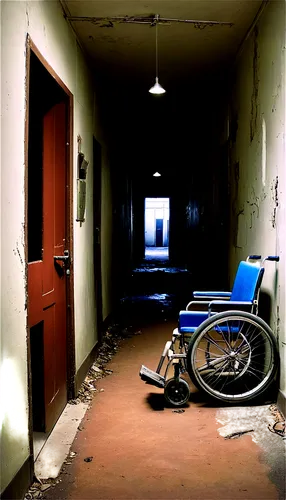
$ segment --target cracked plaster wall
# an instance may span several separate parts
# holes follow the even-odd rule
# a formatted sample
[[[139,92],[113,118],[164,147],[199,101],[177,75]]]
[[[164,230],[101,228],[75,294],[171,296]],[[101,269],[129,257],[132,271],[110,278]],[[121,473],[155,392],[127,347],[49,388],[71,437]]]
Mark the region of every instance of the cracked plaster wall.
[[[110,188],[108,160],[98,116],[96,98],[86,63],[72,31],[64,19],[60,3],[45,1],[1,1],[2,50],[1,67],[1,104],[2,120],[1,141],[2,145],[1,158],[1,223],[1,269],[2,273],[1,280],[1,423],[1,492],[5,489],[29,456],[28,416],[27,357],[26,323],[27,319],[26,294],[26,276],[24,246],[25,237],[24,218],[24,160],[26,36],[27,32],[44,57],[74,95],[74,275],[76,368],[78,369],[97,341],[93,275],[93,262],[92,133],[103,146],[102,162],[103,174],[102,199],[110,200]],[[82,138],[82,149],[89,162],[86,213],[86,221],[81,227],[75,222],[76,212],[76,162],[78,133]],[[110,312],[110,282],[105,277],[110,277],[111,253],[105,250],[103,261],[104,280],[103,295],[104,317]],[[102,244],[110,249],[111,229],[111,210],[102,212],[102,225],[103,229]]]
[[[286,194],[285,181],[285,1],[274,1],[269,3],[251,34],[245,42],[243,49],[235,65],[233,77],[233,84],[230,102],[229,175],[231,196],[230,213],[230,259],[233,278],[238,262],[251,253],[259,253],[263,255],[276,254],[281,257],[278,265],[267,261],[262,290],[270,303],[270,323],[274,331],[278,335],[282,364],[280,388],[285,397],[286,391],[285,354],[285,261],[286,257],[285,232],[285,200]]]

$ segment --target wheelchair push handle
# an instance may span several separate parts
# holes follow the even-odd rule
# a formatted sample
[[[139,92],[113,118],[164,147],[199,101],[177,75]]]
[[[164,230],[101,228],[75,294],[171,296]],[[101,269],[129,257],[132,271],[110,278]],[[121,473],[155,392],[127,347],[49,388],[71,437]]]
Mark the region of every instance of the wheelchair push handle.
[[[268,255],[270,256],[267,256],[262,259],[261,266],[263,265],[265,261],[279,262],[280,258],[279,256],[272,255]]]
[[[259,255],[253,254],[255,255],[250,255],[248,256],[248,260],[261,260],[262,256],[260,255]]]
[[[263,262],[267,260],[270,261],[279,262],[280,258],[279,256],[274,255],[270,255],[263,258],[262,257],[261,255],[256,254],[252,254],[247,257],[247,261],[252,260],[261,261],[263,265]]]

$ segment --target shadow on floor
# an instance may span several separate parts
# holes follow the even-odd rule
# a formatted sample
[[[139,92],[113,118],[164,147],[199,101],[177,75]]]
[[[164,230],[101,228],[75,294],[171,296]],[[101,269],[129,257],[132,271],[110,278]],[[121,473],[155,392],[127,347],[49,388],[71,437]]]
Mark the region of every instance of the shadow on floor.
[[[156,393],[150,393],[146,398],[146,402],[152,410],[157,411],[163,411],[167,408],[171,408],[174,411],[179,410],[179,408],[177,408],[167,403],[163,393],[160,394]],[[180,406],[180,410],[186,409],[190,407],[190,403],[186,403],[186,404]],[[182,412],[181,410],[180,413]]]
[[[172,319],[176,320],[181,309],[185,309],[186,305],[192,296],[193,290],[191,273],[187,269],[178,267],[173,267],[165,260],[152,259],[148,260],[144,260],[141,265],[133,269],[129,282],[126,284],[124,296],[121,298],[119,306],[116,312],[118,318],[121,324],[129,323],[148,324],[160,321],[166,321]]]

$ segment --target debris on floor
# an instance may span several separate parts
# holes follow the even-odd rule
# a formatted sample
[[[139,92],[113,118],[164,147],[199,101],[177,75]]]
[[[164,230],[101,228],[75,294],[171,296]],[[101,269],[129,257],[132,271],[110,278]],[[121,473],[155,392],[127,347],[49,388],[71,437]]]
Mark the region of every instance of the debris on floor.
[[[52,485],[48,483],[45,483],[41,485],[41,491],[43,492],[50,488]]]
[[[106,365],[113,357],[119,349],[122,340],[133,337],[135,335],[140,335],[141,331],[136,329],[131,326],[126,327],[122,327],[118,324],[112,324],[107,330],[103,337],[101,345],[99,348],[97,357],[88,372],[86,377],[80,387],[77,397],[68,401],[71,404],[79,404],[80,402],[91,403],[94,396],[97,391],[96,381],[113,373],[112,369],[107,369]],[[103,392],[102,388],[99,392]]]
[[[55,478],[41,479],[35,476],[34,481],[28,490],[25,495],[24,500],[30,500],[41,499],[45,498],[44,495],[51,487],[54,487],[59,484],[62,480],[59,476]],[[65,469],[65,465],[69,465],[72,464],[72,459],[76,456],[76,452],[70,451],[65,460],[62,467],[61,472],[64,473]]]
[[[239,432],[235,432],[231,434],[224,436],[225,439],[234,439],[238,438],[243,435],[249,433],[254,432],[254,429],[250,429],[248,430],[241,431]]]
[[[49,488],[53,487],[61,481],[60,479],[54,480],[50,479],[46,482],[43,482],[39,480],[34,481],[25,495],[24,500],[28,500],[41,499],[43,498],[43,495]]]
[[[269,408],[270,411],[274,418],[274,423],[268,424],[268,428],[271,432],[276,434],[280,436],[284,439],[286,439],[285,424],[285,419],[283,415],[278,408],[276,404],[272,404]]]
[[[73,464],[72,463],[72,457],[73,459],[76,455],[76,452],[74,452],[70,451],[69,454],[64,462],[64,464],[69,465]]]

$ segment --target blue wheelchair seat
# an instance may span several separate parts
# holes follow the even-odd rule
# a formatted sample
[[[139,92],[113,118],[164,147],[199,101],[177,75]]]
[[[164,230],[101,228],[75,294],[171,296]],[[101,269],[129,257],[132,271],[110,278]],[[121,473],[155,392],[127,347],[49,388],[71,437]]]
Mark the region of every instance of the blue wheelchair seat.
[[[179,314],[179,328],[178,328],[180,333],[194,333],[194,332],[199,325],[209,316],[207,311],[180,311]]]
[[[195,298],[205,298],[212,299],[225,297],[225,300],[191,301],[186,308],[194,307],[200,308],[205,305],[205,310],[183,310],[179,312],[178,327],[179,333],[193,334],[197,327],[211,315],[217,312],[234,309],[247,310],[253,313],[257,313],[257,308],[258,296],[265,268],[249,262],[241,261],[238,267],[233,286],[232,292],[222,292],[216,291],[194,292]]]

